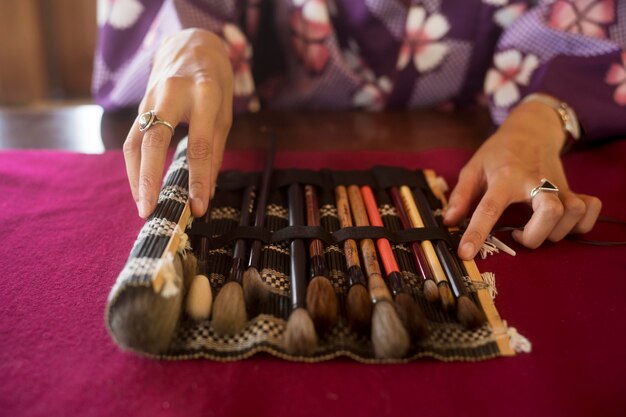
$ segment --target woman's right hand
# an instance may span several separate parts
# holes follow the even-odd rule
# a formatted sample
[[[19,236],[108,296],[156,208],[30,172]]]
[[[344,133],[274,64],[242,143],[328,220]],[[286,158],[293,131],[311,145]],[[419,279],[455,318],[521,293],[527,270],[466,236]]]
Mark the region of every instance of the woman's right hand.
[[[139,108],[139,114],[152,110],[162,119],[175,126],[182,122],[189,125],[187,156],[189,163],[189,190],[192,215],[200,218],[207,210],[209,199],[214,193],[216,179],[221,164],[227,136],[232,122],[233,74],[227,51],[222,39],[210,32],[199,29],[187,29],[172,35],[164,41],[156,52],[147,89]],[[171,140],[171,130],[163,124],[156,124],[140,133],[137,119],[129,132],[123,148],[130,187],[141,217],[146,218],[153,212],[156,206],[165,164],[167,150]]]

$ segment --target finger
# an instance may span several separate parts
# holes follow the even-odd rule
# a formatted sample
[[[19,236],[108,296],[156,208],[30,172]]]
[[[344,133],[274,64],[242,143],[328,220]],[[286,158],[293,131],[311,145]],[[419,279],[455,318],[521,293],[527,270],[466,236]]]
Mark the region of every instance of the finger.
[[[576,226],[586,213],[586,204],[578,195],[570,191],[562,191],[560,197],[562,203],[564,208],[564,213],[548,237],[549,240],[555,242],[561,240]]]
[[[123,145],[123,153],[125,161],[126,170],[132,195],[137,205],[139,200],[138,184],[139,180],[141,157],[141,145],[143,133],[139,131],[138,119],[137,117],[131,128]]]
[[[214,142],[212,170],[212,178],[214,181],[212,184],[212,190],[210,196],[211,199],[214,194],[219,171],[222,164],[224,153],[229,132],[232,124],[233,94],[226,91],[224,95],[223,103],[218,116],[218,122],[216,125],[216,133]]]
[[[196,217],[203,216],[208,206],[209,197],[214,182],[213,165],[214,146],[216,121],[222,102],[221,88],[213,81],[199,84],[196,88],[196,93],[189,123],[189,137],[187,153],[190,173],[189,182],[190,197],[192,214]]]
[[[459,245],[459,256],[465,260],[469,260],[474,257],[500,217],[504,210],[511,202],[510,188],[507,183],[501,182],[489,187],[477,207],[464,234]]]
[[[564,214],[564,207],[556,193],[548,192],[539,192],[532,200],[532,205],[534,212],[522,231],[516,229],[513,233],[513,238],[523,245],[532,249],[539,247],[554,229]]]
[[[473,201],[477,198],[482,190],[484,183],[484,178],[479,165],[470,162],[462,169],[459,175],[459,179],[457,184],[451,193],[448,206],[444,216],[444,223],[448,225],[458,224],[467,214]]]
[[[587,233],[591,231],[597,220],[602,208],[602,204],[601,200],[596,197],[583,194],[578,194],[578,197],[583,200],[586,206],[586,211],[584,215],[575,226],[571,232],[578,233]]]
[[[144,132],[141,147],[141,158],[139,179],[138,184],[139,206],[139,215],[145,219],[153,212],[156,207],[159,191],[167,154],[167,150],[172,136],[172,132],[167,126],[160,124],[155,124],[150,127]],[[175,100],[171,94],[163,94],[159,99],[155,106],[155,112],[160,119],[169,122],[174,128],[179,122],[179,114],[178,107]]]

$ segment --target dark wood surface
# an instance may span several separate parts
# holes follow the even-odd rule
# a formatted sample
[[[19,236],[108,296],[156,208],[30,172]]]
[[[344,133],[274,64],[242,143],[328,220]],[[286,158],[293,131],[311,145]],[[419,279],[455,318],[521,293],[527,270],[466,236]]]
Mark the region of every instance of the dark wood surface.
[[[228,140],[228,149],[252,149],[264,147],[263,132],[268,129],[277,131],[279,149],[300,150],[407,150],[415,151],[446,147],[477,148],[493,129],[487,110],[471,109],[455,113],[447,113],[432,111],[390,112],[375,113],[365,112],[266,112],[236,116]],[[93,153],[98,153],[108,149],[120,149],[136,114],[134,110],[105,114],[99,106],[91,105],[74,106],[36,109],[0,109],[0,149],[52,149]],[[180,138],[186,134],[185,127],[178,127],[175,138]]]

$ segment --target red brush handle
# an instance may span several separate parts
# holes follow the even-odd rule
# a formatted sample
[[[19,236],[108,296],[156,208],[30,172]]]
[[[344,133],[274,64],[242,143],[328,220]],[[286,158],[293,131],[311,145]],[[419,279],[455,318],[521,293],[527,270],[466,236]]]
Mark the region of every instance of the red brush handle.
[[[374,226],[384,227],[382,219],[379,213],[377,204],[371,187],[367,186],[362,186],[360,188],[371,225]],[[387,239],[381,238],[376,241],[377,247],[381,257],[383,265],[387,275],[388,275],[394,272],[400,272],[398,265],[389,242]]]

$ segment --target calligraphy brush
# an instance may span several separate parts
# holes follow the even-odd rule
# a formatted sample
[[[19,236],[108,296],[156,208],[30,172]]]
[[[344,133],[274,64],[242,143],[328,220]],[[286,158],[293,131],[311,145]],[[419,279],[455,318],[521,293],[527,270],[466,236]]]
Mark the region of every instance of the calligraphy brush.
[[[384,238],[378,238],[376,243],[388,280],[400,318],[411,335],[415,340],[419,340],[427,335],[428,331],[425,317],[419,306],[415,300],[408,292],[396,260],[394,256],[392,248],[388,240]],[[369,223],[373,226],[384,227],[372,189],[368,186],[362,186],[360,189],[369,219]]]
[[[293,239],[290,244],[290,275],[292,310],[286,325],[285,331],[283,336],[285,349],[291,354],[308,355],[317,347],[317,337],[312,319],[305,307],[306,289],[306,255],[304,242],[300,239]],[[289,226],[304,226],[304,216],[303,197],[301,187],[298,183],[289,186],[288,190],[289,220]]]
[[[245,259],[247,248],[247,243],[245,239],[241,238],[236,240],[233,253],[232,265],[226,282],[217,295],[213,307],[213,315],[212,326],[219,334],[235,334],[243,330],[248,318],[242,285]],[[245,189],[240,212],[240,219],[239,226],[248,226],[250,222],[250,214],[254,201],[256,186],[252,185]]]
[[[149,286],[130,286],[115,299],[109,310],[107,321],[109,330],[120,346],[133,350],[155,354],[164,352],[169,346],[176,330],[182,309],[182,304],[185,282],[189,281],[188,276],[194,276],[196,271],[188,269],[196,264],[190,260],[184,262],[179,251],[183,234],[176,232],[184,229],[191,214],[188,202],[184,207],[174,232],[170,237],[158,261],[158,265]],[[146,248],[138,250],[149,255],[151,247],[150,243]],[[185,256],[194,256],[189,253]]]
[[[251,311],[257,311],[259,305],[267,300],[269,294],[267,287],[262,280],[259,269],[263,243],[259,240],[254,240],[251,246],[247,269],[244,273],[243,278],[243,287],[246,304]],[[276,136],[271,134],[262,176],[260,191],[257,203],[254,226],[259,227],[263,227],[265,222],[265,213],[268,199],[272,170],[276,147]]]
[[[349,288],[346,300],[346,312],[348,324],[352,329],[358,333],[364,333],[369,332],[369,328],[372,320],[372,302],[367,287],[367,281],[360,266],[359,254],[356,242],[352,239],[346,239],[343,244],[344,253],[347,265],[346,277],[348,281]],[[335,189],[336,204],[340,226],[342,228],[353,227],[346,187],[340,186]]]
[[[470,299],[468,291],[463,280],[464,275],[457,262],[454,258],[447,243],[438,239],[435,243],[435,249],[443,267],[446,271],[452,291],[457,300],[457,317],[460,323],[469,328],[475,328],[480,326],[486,321],[486,317],[480,308]],[[421,190],[416,188],[412,196],[407,186],[405,192],[407,198],[411,198],[419,213],[421,213],[424,223],[430,227],[439,227],[435,217],[430,208],[425,196]]]
[[[328,270],[324,256],[324,243],[319,239],[312,239],[309,245],[309,250],[311,270],[311,279],[308,285],[306,295],[306,305],[309,313],[319,332],[323,333],[337,324],[338,318],[338,303],[336,294],[333,286],[328,277]],[[307,184],[304,188],[306,207],[307,226],[320,226],[320,219],[317,193],[315,187]]]
[[[416,265],[419,269],[424,280],[424,293],[428,301],[432,303],[440,301],[440,297],[438,288],[426,259],[423,251],[418,242],[411,242],[410,249]],[[400,194],[397,187],[394,186],[389,188],[389,192],[401,222],[404,229],[411,229],[411,224],[407,212],[402,202]]]
[[[197,264],[196,268],[199,269],[200,274],[194,275],[190,283],[185,306],[185,310],[188,316],[194,320],[200,320],[208,318],[210,315],[212,304],[212,290],[207,276],[208,266],[208,254],[209,250],[208,245],[209,237],[203,235],[200,240]],[[210,223],[211,207],[211,203],[202,219],[206,223]]]
[[[376,356],[387,358],[400,358],[406,356],[410,345],[410,339],[407,330],[399,317],[392,297],[383,279],[376,253],[375,245],[371,239],[361,239],[360,246],[368,279],[368,285],[371,299],[374,305],[371,324],[372,342]],[[366,209],[358,186],[353,185],[348,187],[348,196],[356,226],[360,227],[369,225]]]
[[[437,285],[442,305],[446,310],[450,310],[454,308],[455,304],[455,300],[451,291],[449,282],[434,249],[432,242],[428,240],[421,241],[421,246],[425,255]],[[409,188],[403,185],[400,189],[400,196],[404,207],[408,215],[412,227],[417,228],[425,228],[424,223],[414,202]]]

